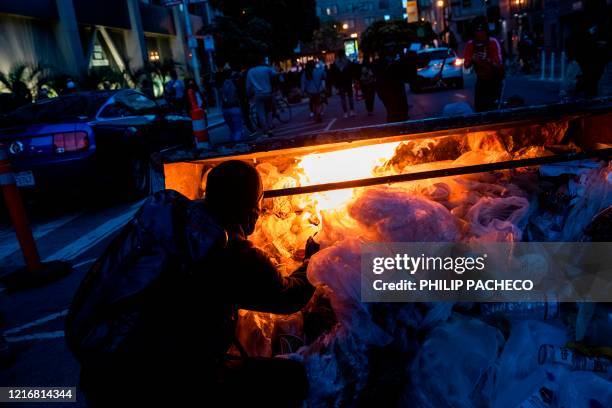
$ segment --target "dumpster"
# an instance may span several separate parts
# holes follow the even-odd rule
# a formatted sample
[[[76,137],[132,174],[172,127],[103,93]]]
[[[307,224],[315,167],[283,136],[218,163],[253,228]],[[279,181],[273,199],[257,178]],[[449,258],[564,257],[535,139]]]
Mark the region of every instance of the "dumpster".
[[[289,273],[300,265],[305,241],[313,235],[334,259],[319,259],[309,265],[309,279],[321,282],[359,280],[359,275],[346,273],[359,254],[354,241],[474,241],[516,242],[521,241],[580,241],[593,218],[612,205],[612,98],[530,107],[452,117],[435,118],[328,132],[313,133],[224,146],[212,151],[198,150],[169,150],[160,155],[156,183],[157,187],[174,189],[193,199],[203,197],[207,172],[220,162],[231,159],[245,160],[255,165],[262,177],[265,191],[263,210],[251,240],[269,254],[282,273]],[[297,315],[281,316],[241,311],[238,337],[250,354],[265,356],[296,352],[279,346],[284,335],[299,337],[305,346],[298,353],[310,370],[328,370],[311,398],[313,404],[332,401],[341,405],[356,402],[352,399],[368,388],[368,345],[387,346],[395,336],[377,332],[382,321],[397,312],[349,302],[339,296],[338,290],[314,296],[331,300],[331,315],[335,315],[334,323],[308,331],[318,306],[310,305]],[[433,309],[411,305],[416,309],[403,309],[402,320],[407,334],[423,322],[411,314],[424,316]],[[420,214],[427,214],[442,207],[445,213],[426,225],[419,222]],[[503,344],[493,331],[479,325],[473,327]],[[357,340],[359,325],[371,341]],[[420,339],[403,339],[419,349]],[[351,395],[341,389],[349,384],[352,388]],[[326,274],[338,276],[330,280],[322,279]],[[443,400],[450,405],[466,402]]]

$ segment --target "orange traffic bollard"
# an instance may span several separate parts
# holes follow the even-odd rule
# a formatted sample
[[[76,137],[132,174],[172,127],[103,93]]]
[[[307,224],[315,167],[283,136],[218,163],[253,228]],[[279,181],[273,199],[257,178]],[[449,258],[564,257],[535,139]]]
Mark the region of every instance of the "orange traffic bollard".
[[[64,276],[71,272],[71,266],[64,262],[57,261],[45,263],[41,262],[35,241],[31,231],[25,209],[16,182],[5,146],[0,142],[0,187],[3,193],[4,201],[25,261],[26,267],[2,278],[2,282],[10,289],[39,286]]]
[[[207,123],[207,119],[205,110],[200,107],[197,102],[196,96],[194,90],[190,89],[187,91],[188,97],[191,107],[191,113],[193,132],[196,143],[202,143],[210,145],[208,134]]]

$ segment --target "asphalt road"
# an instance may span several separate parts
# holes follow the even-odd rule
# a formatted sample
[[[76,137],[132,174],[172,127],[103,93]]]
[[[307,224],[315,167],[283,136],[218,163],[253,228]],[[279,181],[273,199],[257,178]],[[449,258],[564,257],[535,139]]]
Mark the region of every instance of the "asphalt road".
[[[75,291],[91,264],[102,252],[109,241],[136,211],[141,202],[125,202],[118,204],[93,208],[70,206],[68,212],[60,209],[51,215],[34,214],[33,231],[43,260],[61,259],[70,261],[74,266],[74,272],[66,278],[38,289],[11,293],[0,287],[0,331],[9,345],[15,360],[11,362],[0,360],[0,386],[76,386],[78,381],[78,365],[66,347],[63,330],[64,316]],[[371,125],[385,122],[384,108],[378,99],[375,104],[375,116],[366,116],[363,100],[356,102],[356,117],[343,119],[338,97],[331,97],[322,123],[316,124],[308,117],[308,104],[293,105],[293,118],[290,123],[277,126],[274,132],[276,136]],[[462,100],[472,104],[474,79],[467,76],[464,89],[440,91],[415,95],[409,93],[410,115],[414,119],[440,115],[445,104]],[[529,104],[539,104],[557,100],[558,83],[542,81],[533,78],[517,77],[507,79],[505,96],[520,95]],[[13,231],[8,225],[0,226],[0,275],[7,273],[23,263]],[[223,142],[227,136],[226,126],[220,126],[211,133],[214,142]],[[64,405],[71,407],[83,406],[82,397],[78,395],[79,402]],[[40,407],[35,404],[20,403],[14,405],[20,407]],[[57,408],[63,404],[54,404]]]
[[[344,118],[339,96],[332,96],[328,101],[321,123],[316,123],[309,116],[309,110],[306,102],[292,106],[292,120],[285,125],[275,120],[273,133],[275,137],[289,136],[299,134],[366,126],[385,123],[386,119],[386,113],[382,102],[376,96],[374,116],[367,116],[364,101],[355,101],[355,117]],[[474,75],[465,75],[465,88],[432,91],[413,95],[408,89],[408,98],[410,119],[419,119],[440,116],[446,104],[457,102],[465,102],[473,106],[473,91],[475,80]],[[521,96],[527,105],[536,105],[553,101],[558,99],[559,82],[541,81],[535,77],[521,77],[508,77],[505,82],[504,99],[516,95]],[[221,143],[229,141],[229,132],[226,126],[222,125],[214,129],[210,134],[211,140],[215,143]]]

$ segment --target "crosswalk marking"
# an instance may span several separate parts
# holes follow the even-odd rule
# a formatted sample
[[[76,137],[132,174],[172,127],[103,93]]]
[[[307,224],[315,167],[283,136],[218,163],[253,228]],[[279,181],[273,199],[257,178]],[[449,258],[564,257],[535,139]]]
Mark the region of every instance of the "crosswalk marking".
[[[11,343],[15,343],[19,342],[37,340],[46,339],[50,339],[63,338],[65,335],[64,331],[53,331],[49,332],[44,332],[26,335],[18,336],[6,336],[5,338],[6,342]]]
[[[145,200],[141,200],[133,205],[125,212],[114,218],[107,221],[84,235],[79,237],[74,241],[68,244],[59,250],[47,257],[44,261],[61,260],[71,260],[76,258],[80,255],[100,242],[105,238],[126,224],[133,216]]]
[[[33,226],[32,231],[35,240],[40,239],[52,232],[65,225],[82,215],[84,213],[80,212],[79,213],[68,215],[44,224]],[[0,232],[0,259],[5,257],[20,249],[16,238],[15,233],[12,227],[8,227]]]
[[[45,316],[30,322],[26,323],[14,328],[4,331],[3,335],[13,335],[19,332],[32,327],[38,326],[53,320],[66,316],[68,313],[68,309],[64,309],[64,310]]]
[[[333,118],[330,122],[325,128],[325,131],[329,131],[333,125],[337,120],[337,118]]]

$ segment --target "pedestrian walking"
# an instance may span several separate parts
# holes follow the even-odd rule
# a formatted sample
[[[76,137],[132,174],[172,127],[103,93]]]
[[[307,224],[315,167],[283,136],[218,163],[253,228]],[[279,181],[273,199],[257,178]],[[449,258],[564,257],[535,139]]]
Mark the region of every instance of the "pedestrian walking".
[[[230,131],[230,140],[233,142],[237,142],[241,140],[244,132],[243,123],[243,116],[240,99],[239,88],[239,80],[240,74],[229,67],[222,72],[224,76],[220,91],[223,117]]]
[[[361,91],[362,91],[366,109],[368,116],[372,116],[373,114],[375,94],[376,83],[375,76],[371,67],[369,63],[364,62],[360,69],[360,75],[359,80]]]
[[[336,88],[341,99],[341,103],[345,119],[349,116],[355,116],[354,107],[353,87],[354,71],[354,65],[346,56],[344,50],[336,52],[336,58],[330,69],[330,74],[333,84]]]
[[[63,93],[65,95],[73,94],[77,92],[77,90],[76,83],[70,78],[68,78],[66,82],[66,85],[64,90]]]
[[[476,112],[482,112],[497,109],[501,95],[504,76],[502,53],[501,47],[497,39],[489,36],[486,21],[479,19],[474,22],[474,38],[467,43],[464,54],[464,61],[465,68],[469,68],[474,67],[477,78],[475,86],[475,90],[474,103]]]
[[[576,60],[577,44],[570,37],[566,42],[565,48],[567,59],[567,67],[565,71],[564,76],[561,81],[559,95],[561,99],[569,99],[580,96],[584,96],[583,90],[581,84],[582,77],[583,77],[580,65]]]
[[[185,108],[185,85],[183,80],[179,79],[176,71],[172,70],[170,74],[171,79],[166,84],[164,88],[164,97],[168,103],[174,110],[176,112],[184,112]]]
[[[392,52],[388,52],[383,57],[378,59],[374,65],[374,73],[376,77],[376,90],[387,112],[387,122],[391,123],[394,122],[406,121],[409,117],[408,112],[409,109],[405,86],[410,74],[399,58],[395,58]]]
[[[598,90],[599,82],[603,75],[610,58],[610,31],[606,19],[606,14],[604,10],[598,10],[597,6],[591,5],[592,9],[584,16],[572,39],[577,45],[576,60],[580,66],[582,72],[581,87],[585,97],[590,98],[598,96]]]
[[[276,71],[264,62],[264,58],[262,58],[260,63],[248,71],[246,83],[247,93],[253,100],[257,115],[258,125],[265,134],[271,135],[271,117],[273,106],[273,96],[272,81],[276,75]]]
[[[301,85],[302,92],[308,95],[312,115],[317,123],[322,121],[321,114],[321,96],[325,89],[325,71],[315,64],[313,59],[306,64],[306,67],[302,74]]]
[[[197,104],[200,108],[205,109],[206,107],[204,103],[204,99],[202,94],[194,79],[190,78],[186,80],[186,91],[188,90],[192,90],[196,96],[196,100]]]
[[[243,66],[238,73],[238,77],[236,82],[238,89],[238,96],[239,98],[243,124],[250,133],[253,133],[257,130],[251,119],[250,108],[250,104],[249,97],[247,93],[246,84],[246,80],[248,69]]]

